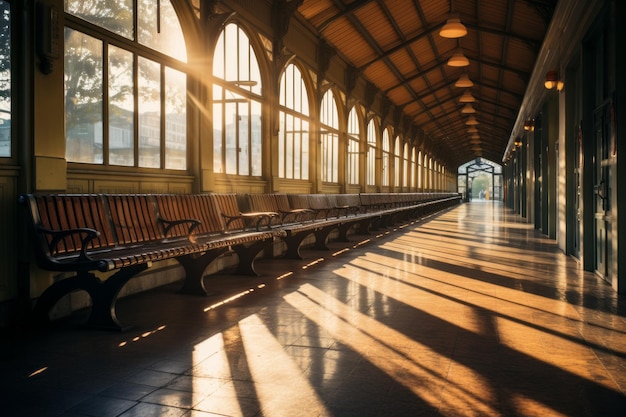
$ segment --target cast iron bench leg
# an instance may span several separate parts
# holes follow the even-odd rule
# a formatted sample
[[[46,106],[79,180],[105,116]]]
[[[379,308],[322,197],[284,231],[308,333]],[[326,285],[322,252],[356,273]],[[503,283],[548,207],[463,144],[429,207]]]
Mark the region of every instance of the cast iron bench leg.
[[[209,294],[204,284],[204,272],[209,265],[216,259],[224,253],[228,251],[228,247],[211,249],[202,255],[195,254],[180,256],[182,257],[176,258],[183,267],[185,271],[185,278],[183,282],[183,285],[178,292],[184,294],[204,296]]]
[[[91,274],[94,280],[85,280],[84,288],[89,294],[92,301],[92,306],[90,315],[86,323],[87,327],[100,329],[122,331],[127,330],[132,326],[123,326],[116,317],[116,302],[120,291],[125,284],[139,273],[145,270],[151,266],[151,262],[128,266],[120,270],[105,281],[101,281]]]
[[[318,250],[330,250],[327,244],[329,234],[338,226],[334,225],[332,226],[326,227],[315,231],[315,243],[314,247]]]
[[[233,250],[237,253],[239,260],[236,273],[240,275],[245,275],[258,276],[254,266],[254,262],[259,253],[265,249],[274,239],[266,239],[264,240],[256,241],[249,245],[238,245],[233,247]]]
[[[309,231],[300,233],[296,232],[294,233],[288,231],[288,235],[283,239],[286,244],[287,248],[284,256],[288,259],[296,259],[301,260],[303,258],[300,252],[300,247],[305,238],[314,231]]]

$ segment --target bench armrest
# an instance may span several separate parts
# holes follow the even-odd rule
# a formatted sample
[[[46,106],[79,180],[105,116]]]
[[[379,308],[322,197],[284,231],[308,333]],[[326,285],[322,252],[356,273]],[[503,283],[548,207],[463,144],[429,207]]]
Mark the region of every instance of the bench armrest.
[[[251,222],[253,222],[257,231],[259,231],[263,221],[267,221],[267,227],[270,228],[271,224],[271,219],[279,215],[278,213],[274,212],[250,212],[244,213],[242,212],[237,215],[228,215],[222,212],[222,216],[226,219],[226,227],[228,228],[230,224],[234,221],[239,219],[243,220],[246,225]]]
[[[188,235],[191,235],[194,230],[203,222],[197,219],[190,219],[170,220],[159,217],[158,221],[162,223],[164,228],[164,235],[167,237],[171,229],[176,226],[188,224]]]
[[[44,234],[51,235],[52,239],[48,246],[50,254],[58,253],[57,245],[65,238],[74,235],[84,235],[81,239],[81,250],[79,256],[79,260],[94,261],[87,255],[86,250],[89,242],[99,237],[100,236],[100,232],[94,229],[88,228],[79,228],[63,230],[60,231],[47,229],[41,226],[36,228],[36,232]]]

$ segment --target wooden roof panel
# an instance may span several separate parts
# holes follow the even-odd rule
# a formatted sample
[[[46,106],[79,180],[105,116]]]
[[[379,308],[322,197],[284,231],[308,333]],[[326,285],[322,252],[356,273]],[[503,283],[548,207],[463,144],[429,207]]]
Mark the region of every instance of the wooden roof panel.
[[[475,152],[467,142],[466,116],[459,112],[463,105],[457,101],[463,90],[452,86],[465,70],[475,85],[471,90],[475,98],[476,117],[481,123],[478,130],[491,129],[481,136],[480,152],[498,158],[498,152],[504,153],[510,132],[518,112],[539,48],[547,27],[546,11],[551,14],[557,0],[465,0],[452,3],[448,0],[304,0],[297,10],[318,31],[318,35],[332,45],[349,64],[361,69],[363,77],[377,87],[384,96],[398,109],[415,125],[423,129],[427,140],[437,138],[440,155],[451,166],[467,159],[468,153]],[[468,29],[468,35],[458,41],[439,37],[439,29],[449,17],[452,6]],[[456,49],[458,44],[471,63],[466,69],[452,68],[445,64]]]

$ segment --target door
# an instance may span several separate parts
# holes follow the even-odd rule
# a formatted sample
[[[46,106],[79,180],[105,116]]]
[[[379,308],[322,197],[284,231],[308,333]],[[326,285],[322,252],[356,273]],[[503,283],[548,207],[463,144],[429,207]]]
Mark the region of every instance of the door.
[[[572,238],[572,255],[580,260],[581,248],[582,208],[581,176],[582,160],[583,153],[582,148],[582,125],[580,124],[576,127],[577,135],[574,153],[574,162],[573,177],[574,195],[573,204],[574,218]]]
[[[596,109],[594,116],[596,152],[596,159],[594,185],[595,231],[594,235],[595,243],[595,272],[603,278],[609,280],[608,267],[611,220],[610,216],[611,204],[610,197],[611,171],[610,157],[611,131],[611,101],[607,100],[601,106]]]

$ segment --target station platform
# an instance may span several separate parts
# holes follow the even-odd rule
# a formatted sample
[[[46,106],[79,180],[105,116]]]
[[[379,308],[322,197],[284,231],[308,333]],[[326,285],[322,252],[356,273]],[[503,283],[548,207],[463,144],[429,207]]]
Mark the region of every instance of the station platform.
[[[304,250],[305,260],[271,259],[257,262],[258,278],[222,274],[206,277],[206,285],[215,291],[207,298],[177,294],[173,284],[119,300],[117,314],[121,321],[135,324],[131,330],[119,334],[81,328],[82,312],[53,323],[48,329],[3,334],[0,347],[0,416],[262,416],[266,417],[537,416],[623,416],[626,411],[626,297],[617,295],[607,283],[581,268],[576,260],[563,254],[556,245],[500,203],[492,201],[473,201],[416,222],[358,237],[349,244],[332,243],[332,251]]]

